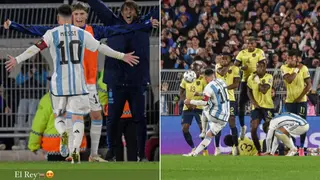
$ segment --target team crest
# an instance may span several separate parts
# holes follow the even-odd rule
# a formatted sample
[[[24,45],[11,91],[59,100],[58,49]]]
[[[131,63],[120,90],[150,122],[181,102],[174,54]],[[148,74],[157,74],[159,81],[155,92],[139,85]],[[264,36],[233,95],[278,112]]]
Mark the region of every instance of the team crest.
[[[200,81],[196,81],[196,85],[199,86],[200,85]]]
[[[231,74],[232,72],[232,70],[230,68],[228,71],[228,74]]]
[[[265,79],[263,79],[262,81],[263,85],[265,83]]]
[[[254,53],[253,52],[252,57],[256,57],[256,54]]]

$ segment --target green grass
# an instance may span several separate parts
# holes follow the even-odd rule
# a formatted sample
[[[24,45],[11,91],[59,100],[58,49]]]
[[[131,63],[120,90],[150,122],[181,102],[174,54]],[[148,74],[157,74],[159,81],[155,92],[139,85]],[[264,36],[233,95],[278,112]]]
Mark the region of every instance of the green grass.
[[[24,173],[26,171],[32,173],[44,173],[44,174],[49,170],[54,171],[54,177],[51,179],[62,180],[123,180],[127,179],[148,180],[159,180],[159,163],[151,162],[126,162],[122,163],[118,162],[106,163],[95,163],[83,162],[80,164],[73,164],[65,162],[0,162],[0,179],[7,180],[15,179],[15,171],[22,171],[23,177],[19,179],[32,179],[34,178],[25,178]],[[35,179],[45,179],[43,178],[39,178],[38,174]]]
[[[235,157],[231,156],[210,156],[184,157],[180,155],[161,155],[161,179],[164,180],[287,180],[315,180],[320,179],[320,157],[313,156],[301,157],[288,157],[280,156],[276,157],[266,156],[262,157],[254,156],[239,156]]]

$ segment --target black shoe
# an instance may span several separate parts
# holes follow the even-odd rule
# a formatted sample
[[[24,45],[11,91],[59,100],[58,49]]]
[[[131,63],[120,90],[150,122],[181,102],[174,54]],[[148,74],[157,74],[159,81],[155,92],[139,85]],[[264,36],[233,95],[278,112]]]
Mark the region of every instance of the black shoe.
[[[115,156],[113,152],[113,150],[109,149],[107,152],[105,159],[106,160],[110,162],[115,161]]]

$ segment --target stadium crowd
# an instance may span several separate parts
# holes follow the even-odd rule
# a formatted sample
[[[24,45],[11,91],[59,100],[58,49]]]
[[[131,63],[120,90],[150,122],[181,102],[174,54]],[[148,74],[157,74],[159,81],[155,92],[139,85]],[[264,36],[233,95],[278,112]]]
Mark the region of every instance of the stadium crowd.
[[[161,23],[162,28],[161,37],[161,61],[162,69],[189,69],[192,62],[201,62],[209,67],[215,67],[217,61],[221,58],[221,54],[229,54],[234,61],[240,51],[247,48],[246,40],[252,37],[256,39],[256,46],[264,51],[267,62],[267,68],[272,69],[279,69],[285,62],[288,55],[288,50],[296,50],[299,54],[299,61],[308,67],[311,71],[320,66],[320,36],[319,32],[320,28],[320,2],[310,0],[304,1],[286,0],[261,0],[255,1],[239,0],[162,0]],[[278,91],[285,91],[284,84],[281,80],[281,75],[280,71],[274,71],[274,82],[273,87]],[[168,91],[177,90],[166,81],[163,90]],[[316,106],[318,98],[309,96],[310,104]],[[310,77],[314,78],[312,72]]]

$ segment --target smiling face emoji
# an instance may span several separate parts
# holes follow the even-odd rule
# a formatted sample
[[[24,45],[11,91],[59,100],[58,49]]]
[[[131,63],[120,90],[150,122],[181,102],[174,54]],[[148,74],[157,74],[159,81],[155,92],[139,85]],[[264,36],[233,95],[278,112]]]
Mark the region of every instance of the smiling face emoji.
[[[54,177],[54,175],[53,171],[50,170],[46,172],[46,177],[50,179]]]

